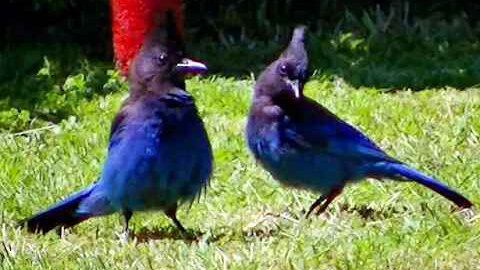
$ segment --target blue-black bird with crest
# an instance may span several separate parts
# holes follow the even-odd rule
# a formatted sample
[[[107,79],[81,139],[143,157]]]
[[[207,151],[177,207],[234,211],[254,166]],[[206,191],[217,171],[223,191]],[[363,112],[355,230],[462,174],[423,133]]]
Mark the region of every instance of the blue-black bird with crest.
[[[307,52],[305,48],[306,27],[300,25],[294,31],[288,48],[260,74],[255,85],[246,130],[247,143],[256,160],[277,180],[287,186],[306,189],[318,192],[322,195],[310,207],[306,215],[308,217],[315,209],[318,215],[325,211],[327,207],[342,191],[346,185],[367,178],[381,179],[385,178],[401,181],[413,181],[431,189],[448,199],[462,209],[471,207],[472,203],[462,195],[436,180],[421,173],[388,155],[366,136],[356,129],[313,100],[303,95],[303,88],[309,77]]]
[[[125,222],[125,232],[128,232],[128,223],[134,211],[162,210],[182,232],[186,231],[176,216],[177,207],[184,202],[192,202],[207,186],[212,170],[213,156],[207,134],[192,97],[185,89],[184,75],[206,71],[206,65],[185,58],[183,39],[176,26],[171,12],[158,18],[158,22],[147,36],[141,49],[134,59],[129,69],[129,95],[112,124],[108,154],[100,177],[95,183],[46,210],[35,215],[24,222],[30,232],[45,233],[57,227],[70,227],[90,218],[119,212],[123,214]]]

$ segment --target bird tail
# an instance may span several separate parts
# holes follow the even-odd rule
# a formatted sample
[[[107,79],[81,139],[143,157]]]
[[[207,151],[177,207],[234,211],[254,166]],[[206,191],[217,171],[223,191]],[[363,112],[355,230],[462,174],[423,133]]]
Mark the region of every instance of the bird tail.
[[[78,210],[80,205],[92,192],[96,186],[96,184],[94,184],[89,187],[69,197],[61,202],[42,212],[38,213],[31,217],[21,222],[21,226],[26,226],[29,232],[36,233],[42,233],[44,234],[53,229],[59,226],[65,227],[66,228],[71,227],[91,217],[92,215],[85,213],[79,213]]]
[[[463,209],[472,207],[473,205],[469,200],[462,195],[436,180],[425,175],[403,164],[397,163],[382,163],[381,173],[375,173],[374,176],[380,176],[389,178],[397,180],[408,180],[416,182],[424,186],[429,188],[443,196],[451,201],[456,204],[459,208]]]

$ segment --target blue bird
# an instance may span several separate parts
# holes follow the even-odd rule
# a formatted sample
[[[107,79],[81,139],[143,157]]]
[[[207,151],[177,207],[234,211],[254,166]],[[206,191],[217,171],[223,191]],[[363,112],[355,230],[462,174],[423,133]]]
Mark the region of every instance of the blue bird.
[[[403,163],[389,156],[366,136],[352,126],[343,121],[319,104],[303,95],[303,88],[309,77],[308,66],[308,57],[305,47],[305,27],[299,26],[294,31],[289,45],[279,58],[268,66],[259,77],[254,87],[254,92],[246,129],[246,137],[248,146],[257,161],[277,180],[287,186],[312,190],[323,194],[311,206],[306,214],[307,218],[316,208],[318,214],[322,213],[327,207],[342,191],[346,184],[356,182],[368,177],[378,179],[387,178],[400,181],[414,181],[433,190],[453,202],[460,208],[469,208],[473,205],[468,199],[439,182],[409,167]]]
[[[192,202],[206,187],[212,171],[212,151],[206,132],[191,95],[185,91],[184,75],[206,71],[205,65],[185,58],[182,39],[173,22],[172,16],[169,12],[165,19],[153,29],[146,39],[142,48],[132,62],[128,79],[129,87],[129,96],[113,121],[107,158],[104,164],[102,173],[97,182],[48,209],[33,216],[25,221],[29,231],[45,233],[57,227],[71,227],[89,218],[122,212],[125,222],[124,230],[128,233],[128,223],[134,211],[162,210],[175,224],[180,231],[186,231],[176,217],[177,206],[185,202]]]

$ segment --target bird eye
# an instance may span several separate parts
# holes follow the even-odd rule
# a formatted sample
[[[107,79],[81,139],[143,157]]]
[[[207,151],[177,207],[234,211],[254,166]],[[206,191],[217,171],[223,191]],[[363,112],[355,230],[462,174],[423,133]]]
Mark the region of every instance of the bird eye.
[[[155,57],[155,61],[156,61],[158,65],[162,65],[166,64],[167,59],[168,55],[165,53],[163,53],[159,56]]]
[[[288,75],[288,68],[286,64],[282,64],[280,67],[279,71],[282,76],[284,76]]]

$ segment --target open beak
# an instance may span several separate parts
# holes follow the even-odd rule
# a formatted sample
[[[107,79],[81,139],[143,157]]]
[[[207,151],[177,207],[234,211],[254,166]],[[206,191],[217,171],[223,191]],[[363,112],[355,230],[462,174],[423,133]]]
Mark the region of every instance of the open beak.
[[[203,75],[207,73],[208,69],[206,65],[200,62],[196,61],[187,58],[183,58],[176,66],[176,71],[184,75],[185,76]]]
[[[299,80],[291,80],[287,79],[287,82],[291,88],[294,93],[296,99],[300,98],[300,84]]]

